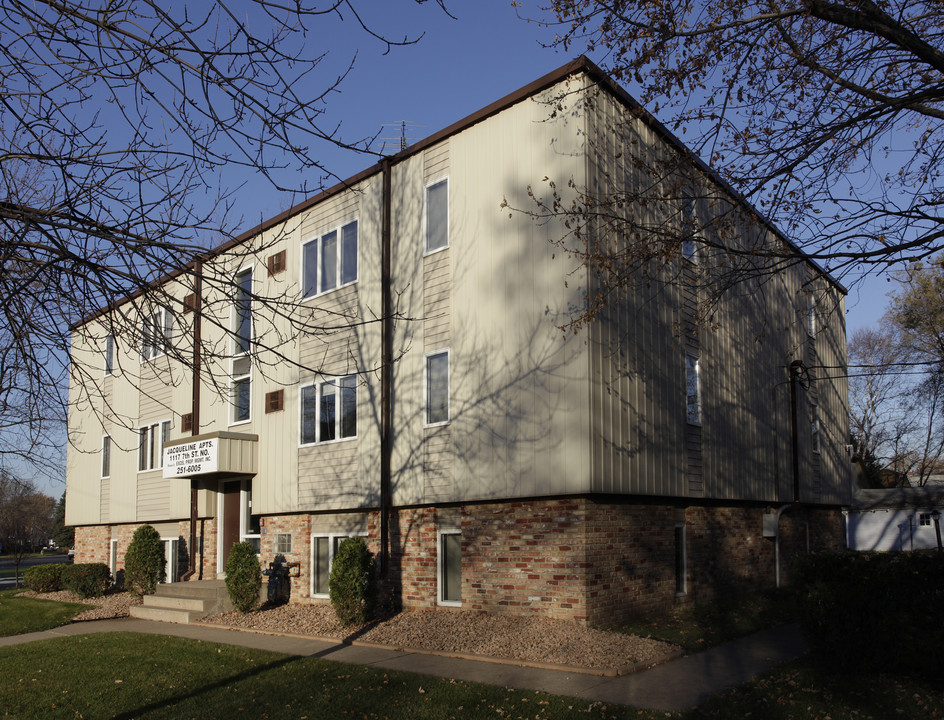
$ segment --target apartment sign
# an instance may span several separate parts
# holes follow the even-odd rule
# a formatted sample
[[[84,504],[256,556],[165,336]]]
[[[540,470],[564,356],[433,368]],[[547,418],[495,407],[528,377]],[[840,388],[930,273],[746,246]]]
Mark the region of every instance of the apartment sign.
[[[217,472],[219,467],[219,438],[208,438],[187,443],[173,445],[164,449],[163,462],[163,478],[188,477]]]

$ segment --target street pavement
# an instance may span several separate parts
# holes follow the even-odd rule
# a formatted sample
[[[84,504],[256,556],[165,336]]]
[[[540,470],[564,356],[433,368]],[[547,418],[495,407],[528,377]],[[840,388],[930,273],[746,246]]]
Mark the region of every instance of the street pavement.
[[[742,684],[776,666],[802,655],[807,648],[795,625],[787,625],[767,630],[644,670],[623,676],[607,677],[551,667],[532,667],[504,661],[452,657],[419,651],[401,650],[355,642],[349,644],[298,636],[265,634],[198,624],[182,625],[127,618],[73,624],[43,632],[0,638],[0,647],[47,639],[116,631],[169,635],[349,663],[521,689],[526,689],[590,700],[670,712],[689,709],[722,692]]]

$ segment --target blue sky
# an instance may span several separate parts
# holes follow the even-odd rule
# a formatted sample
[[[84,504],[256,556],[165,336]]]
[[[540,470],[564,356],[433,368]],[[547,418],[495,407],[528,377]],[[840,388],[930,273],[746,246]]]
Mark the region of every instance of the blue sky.
[[[535,3],[526,1],[517,9],[507,0],[481,0],[463,3],[446,0],[452,19],[432,0],[419,5],[411,0],[383,1],[357,6],[361,16],[372,30],[391,39],[423,37],[413,45],[393,48],[385,55],[385,45],[360,30],[348,15],[343,22],[329,20],[314,26],[309,38],[312,47],[327,52],[324,78],[343,71],[357,53],[353,68],[337,92],[329,98],[326,109],[327,125],[339,124],[342,137],[356,139],[378,135],[396,148],[400,131],[398,124],[406,120],[409,143],[425,137],[538,78],[585,52],[585,48],[571,47],[566,54],[547,46],[554,40],[555,28],[524,20],[520,17],[548,18]],[[895,286],[880,276],[852,286],[847,299],[847,324],[850,335],[857,328],[871,325],[884,311],[887,293]],[[339,177],[346,178],[374,163],[371,157],[325,147],[323,162]],[[245,204],[246,228],[287,208],[286,197],[259,195],[256,187]],[[591,60],[603,65],[601,53],[587,53]]]

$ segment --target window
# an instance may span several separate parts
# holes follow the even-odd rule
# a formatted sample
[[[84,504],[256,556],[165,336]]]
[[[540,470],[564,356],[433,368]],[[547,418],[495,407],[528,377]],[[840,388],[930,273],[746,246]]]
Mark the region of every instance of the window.
[[[435,425],[447,423],[450,418],[449,389],[449,354],[447,350],[426,356],[425,377],[426,405],[426,425]]]
[[[448,179],[443,179],[426,187],[425,218],[425,252],[429,253],[447,247],[449,243],[448,210]]]
[[[261,528],[259,515],[253,513],[252,486],[251,480],[246,480],[241,491],[242,501],[241,519],[243,530],[241,536],[241,540],[250,543],[253,547],[256,554],[259,555],[261,551]]]
[[[142,321],[142,334],[141,357],[143,363],[165,354],[170,345],[172,330],[172,314],[168,309],[162,308],[156,312],[145,316]]]
[[[162,455],[163,445],[170,439],[171,421],[168,420],[139,428],[138,472],[162,468]]]
[[[167,537],[162,537],[161,540],[165,563],[161,583],[173,583],[179,581],[178,561],[179,555],[178,551],[179,543],[179,538]]]
[[[251,419],[251,359],[247,356],[235,358],[232,362],[231,403],[231,424],[247,422]]]
[[[821,432],[819,412],[818,406],[814,404],[815,405],[811,405],[811,446],[812,452],[817,454],[821,452]]]
[[[694,237],[697,227],[695,215],[695,201],[689,194],[682,197],[682,233],[681,250],[683,258],[695,264],[698,263],[697,243]]]
[[[110,477],[111,436],[103,436],[102,449],[102,456],[101,477],[106,478]]]
[[[694,425],[702,425],[702,408],[700,368],[700,360],[692,355],[686,355],[686,384],[687,406],[687,423]]]
[[[252,316],[252,270],[248,269],[236,274],[236,295],[234,301],[233,330],[233,355],[231,374],[230,403],[231,411],[230,423],[235,424],[249,421],[251,417],[251,360],[249,356],[253,339]]]
[[[816,303],[814,293],[810,292],[807,295],[807,330],[809,337],[815,337],[817,330],[817,324]]]
[[[329,581],[331,564],[341,542],[351,536],[357,536],[366,537],[367,533],[353,533],[349,535],[311,535],[311,564],[312,570],[311,595],[327,596],[329,591]]]
[[[234,302],[233,330],[234,342],[233,355],[247,354],[251,349],[252,335],[252,270],[248,269],[237,274],[236,279],[236,292]]]
[[[292,533],[279,533],[275,535],[274,544],[274,552],[277,554],[287,554],[292,552]]]
[[[327,380],[301,388],[301,421],[300,444],[304,445],[356,437],[357,433],[357,395],[356,376],[351,375],[345,377]]]
[[[308,298],[357,281],[358,259],[357,253],[358,237],[357,220],[338,228],[334,229],[303,245],[303,278],[304,298]]]
[[[461,532],[457,529],[444,529],[439,531],[438,538],[438,579],[439,595],[438,602],[442,605],[461,605]]]
[[[118,539],[110,539],[109,564],[110,573],[113,580],[116,580],[118,557]]]
[[[675,526],[675,565],[676,595],[684,595],[687,591],[687,578],[686,529],[684,523],[677,523]]]
[[[931,521],[932,519],[930,513],[919,513],[919,526],[923,526],[930,527],[932,523]]]
[[[114,366],[114,336],[111,334],[107,334],[105,341],[104,376],[109,376],[113,374]]]

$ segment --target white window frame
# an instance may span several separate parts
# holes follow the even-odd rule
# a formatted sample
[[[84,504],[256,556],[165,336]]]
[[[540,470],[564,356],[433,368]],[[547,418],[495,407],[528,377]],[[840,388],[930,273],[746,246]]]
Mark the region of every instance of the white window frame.
[[[107,333],[105,340],[104,367],[104,376],[107,377],[114,375],[115,339],[113,333]]]
[[[356,440],[358,436],[358,375],[351,375],[326,377],[317,381],[303,384],[299,386],[299,424],[298,439],[299,447],[303,447]],[[334,437],[324,441],[321,437],[321,427],[320,414],[323,389],[327,385],[333,385],[335,389],[335,428]],[[355,431],[353,435],[342,436],[343,422],[343,406],[342,393],[343,389],[354,389],[354,417]],[[304,393],[308,388],[313,388],[315,405],[314,430],[314,440],[305,441],[305,410]]]
[[[253,265],[238,268],[234,275],[234,286],[239,294],[241,290],[241,278],[248,273],[250,282],[249,287],[248,307],[249,325],[248,336],[244,338],[240,333],[241,318],[239,306],[240,298],[234,297],[231,307],[231,317],[230,322],[232,346],[232,356],[235,357],[250,354],[254,337],[253,306],[252,296],[256,279]],[[247,345],[247,349],[241,349],[240,345],[244,340]]]
[[[240,493],[240,540],[244,542],[246,541],[253,542],[257,550],[261,551],[261,532],[255,533],[249,533],[252,511],[252,505],[251,480],[244,480],[241,486]],[[262,552],[257,552],[257,558]]]
[[[454,607],[461,607],[462,603],[461,598],[461,566],[462,562],[461,543],[462,532],[460,528],[454,527],[442,527],[437,530],[436,562],[437,572],[437,604],[441,606]],[[444,536],[459,536],[460,540],[460,600],[448,600],[444,598],[444,578],[443,567],[445,560],[443,549],[443,540]]]
[[[690,354],[686,354],[685,359],[686,418],[689,425],[702,427],[703,421],[703,394],[700,358]]]
[[[423,413],[424,427],[437,427],[449,424],[452,418],[451,397],[451,353],[448,348],[444,348],[424,354],[423,377]],[[435,358],[444,355],[446,359],[446,418],[434,422],[430,420],[431,407],[430,402],[430,379],[429,374],[430,361]]]
[[[173,332],[173,316],[169,308],[161,307],[154,312],[149,313],[142,318],[141,325],[140,363],[144,364],[164,355],[171,344]]]
[[[239,269],[235,274],[235,285],[238,295],[231,305],[231,316],[232,356],[230,362],[230,383],[229,426],[246,424],[252,422],[252,372],[251,351],[254,339],[254,324],[252,295],[255,283],[255,267],[251,265]],[[245,337],[242,333],[242,318],[241,307],[242,279],[247,274],[249,278],[249,296],[246,300],[248,304],[248,333]],[[238,417],[238,389],[244,385],[247,387],[248,399],[248,412],[245,418]],[[245,364],[245,370],[236,369]],[[245,344],[245,348],[240,347]]]
[[[167,537],[161,536],[161,542],[165,561],[164,574],[160,584],[169,584],[177,582],[179,550],[179,536]]]
[[[107,434],[102,437],[102,451],[101,474],[102,479],[110,478],[111,474],[110,472],[111,462],[112,438]]]
[[[316,574],[315,561],[315,543],[316,539],[326,539],[328,542],[328,563],[327,574],[329,579],[334,557],[337,547],[341,541],[350,537],[359,537],[368,538],[368,532],[364,531],[359,531],[348,533],[312,533],[310,536],[309,555],[310,563],[310,574],[309,593],[312,598],[329,598],[329,592],[316,592],[315,586]]]
[[[109,567],[111,576],[113,581],[117,579],[118,547],[118,538],[111,538],[109,544]]]
[[[163,468],[163,447],[165,442],[171,439],[171,431],[173,426],[171,418],[137,427],[138,446],[137,450],[138,458],[137,468],[139,473],[156,471]],[[146,444],[149,448],[148,455],[149,462],[142,467],[141,441],[142,433],[147,433],[147,439]],[[155,447],[155,432],[160,432],[159,444]],[[166,428],[166,438],[164,437]]]
[[[424,188],[423,221],[423,252],[424,256],[433,254],[446,249],[450,246],[450,196],[449,177],[447,175],[438,178],[426,184]],[[445,184],[446,196],[445,221],[445,244],[434,248],[430,248],[429,201],[430,191],[434,188],[443,183]]]
[[[231,360],[231,370],[229,416],[229,426],[246,424],[252,422],[252,372],[251,361],[247,355],[242,355]],[[248,398],[248,412],[246,418],[239,418],[238,413],[239,405],[237,401],[239,390],[244,384],[247,388]],[[247,371],[237,375],[237,366],[238,362],[244,362],[247,366]]]
[[[933,524],[931,512],[922,512],[918,514],[918,527],[932,527]]]
[[[360,268],[359,257],[359,236],[360,230],[358,217],[327,229],[301,244],[300,288],[301,286],[304,301],[354,284],[358,281]],[[324,241],[333,233],[336,241],[335,286],[324,288],[323,266]],[[345,269],[344,256],[344,231],[354,225],[354,244],[355,248],[354,259],[354,275],[353,279],[344,280],[343,275]],[[306,275],[308,253],[310,248],[314,253],[315,273],[313,285],[313,291],[309,292],[309,279]]]
[[[277,533],[273,533],[273,553],[278,554],[292,554],[294,545],[293,540],[293,534],[290,532],[279,532]],[[288,538],[287,544],[289,549],[283,549],[280,544],[284,538]]]

